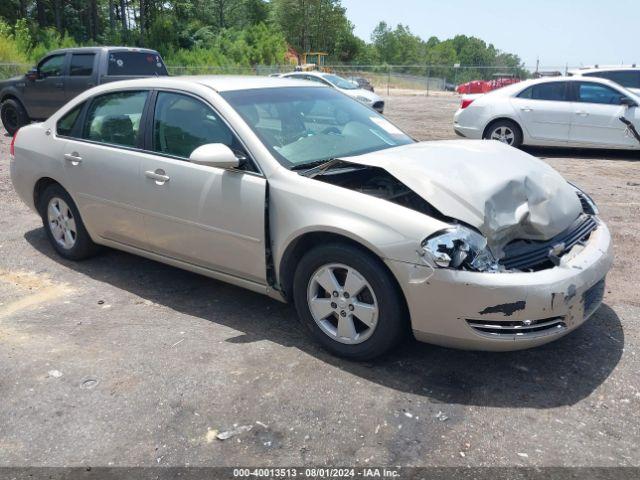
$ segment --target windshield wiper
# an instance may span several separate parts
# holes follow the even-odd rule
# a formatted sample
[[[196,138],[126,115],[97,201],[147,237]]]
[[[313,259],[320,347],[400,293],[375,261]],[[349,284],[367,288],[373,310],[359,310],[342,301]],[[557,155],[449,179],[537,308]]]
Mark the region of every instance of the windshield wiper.
[[[324,159],[323,160],[319,160],[298,164],[291,167],[291,170],[297,171],[298,170],[308,170],[313,168],[324,164],[331,160],[332,159],[328,160]]]
[[[306,164],[297,165],[291,169],[294,170],[304,169],[305,170],[299,174],[312,178],[325,172],[329,169],[343,163],[349,163],[337,158],[332,158],[332,159],[314,162],[310,162]]]

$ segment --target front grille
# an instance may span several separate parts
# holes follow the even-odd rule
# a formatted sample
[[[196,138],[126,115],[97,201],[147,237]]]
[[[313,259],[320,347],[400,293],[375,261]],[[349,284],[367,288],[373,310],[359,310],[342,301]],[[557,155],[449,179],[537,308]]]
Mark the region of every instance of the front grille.
[[[535,271],[553,267],[554,265],[551,260],[550,251],[556,246],[560,244],[564,244],[564,252],[558,255],[558,258],[570,251],[575,245],[583,243],[587,241],[590,235],[597,227],[597,221],[593,216],[587,215],[581,215],[568,229],[548,241],[517,240],[510,243],[504,248],[505,255],[499,262],[508,269],[513,269]]]
[[[554,317],[554,318],[535,320],[511,321],[467,320],[468,325],[481,335],[490,336],[497,338],[527,338],[559,333],[567,328],[563,317]]]
[[[605,288],[605,279],[603,279],[591,287],[583,294],[584,316],[585,318],[588,317],[596,311],[599,307],[602,302],[604,296]]]
[[[590,215],[595,215],[596,213],[593,208],[592,204],[589,201],[584,193],[578,191],[577,195],[580,201],[582,208],[583,212]]]

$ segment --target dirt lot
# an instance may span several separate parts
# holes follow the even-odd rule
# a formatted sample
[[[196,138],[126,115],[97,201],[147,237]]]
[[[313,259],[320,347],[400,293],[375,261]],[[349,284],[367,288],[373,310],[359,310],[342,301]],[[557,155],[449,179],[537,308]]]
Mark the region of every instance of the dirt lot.
[[[639,288],[640,163],[637,154],[564,150],[530,150],[593,195],[613,233],[617,255],[603,306],[585,326],[556,343],[525,352],[502,354],[454,351],[409,341],[390,356],[369,364],[350,363],[324,354],[300,331],[291,307],[234,287],[127,254],[109,251],[90,261],[75,264],[58,258],[49,246],[38,218],[15,198],[8,176],[8,137],[1,133],[0,158],[0,466],[215,465],[291,466],[296,465],[431,465],[640,466],[640,382],[640,297]],[[388,116],[420,140],[452,138],[451,119],[458,102],[455,97],[394,96],[388,99]],[[235,426],[251,426],[251,430],[225,441],[215,440],[215,433]]]

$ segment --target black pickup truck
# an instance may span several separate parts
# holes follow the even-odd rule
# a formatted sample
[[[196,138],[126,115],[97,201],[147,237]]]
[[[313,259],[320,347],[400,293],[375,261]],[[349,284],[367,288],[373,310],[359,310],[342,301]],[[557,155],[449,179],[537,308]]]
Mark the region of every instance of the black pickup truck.
[[[33,120],[42,120],[47,118],[68,101],[82,92],[97,85],[113,81],[149,76],[168,76],[167,70],[159,53],[153,50],[123,47],[82,47],[56,50],[49,53],[37,65],[23,76],[0,81],[0,117],[5,128],[12,135],[17,129]]]

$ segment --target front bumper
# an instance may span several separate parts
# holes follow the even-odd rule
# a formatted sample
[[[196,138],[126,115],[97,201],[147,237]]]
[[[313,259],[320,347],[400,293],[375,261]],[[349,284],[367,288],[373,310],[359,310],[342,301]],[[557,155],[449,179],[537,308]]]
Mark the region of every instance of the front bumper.
[[[496,351],[518,350],[537,346],[557,339],[581,325],[600,306],[603,281],[612,264],[613,257],[610,233],[601,221],[599,226],[591,235],[585,247],[577,246],[563,257],[559,266],[537,272],[485,273],[449,270],[388,260],[387,263],[396,276],[405,295],[410,313],[413,332],[417,340],[454,348]],[[522,328],[521,333],[513,334],[514,329]],[[473,328],[484,324],[490,328]],[[533,328],[537,325],[549,325],[545,327]],[[528,324],[534,327],[523,327]]]

